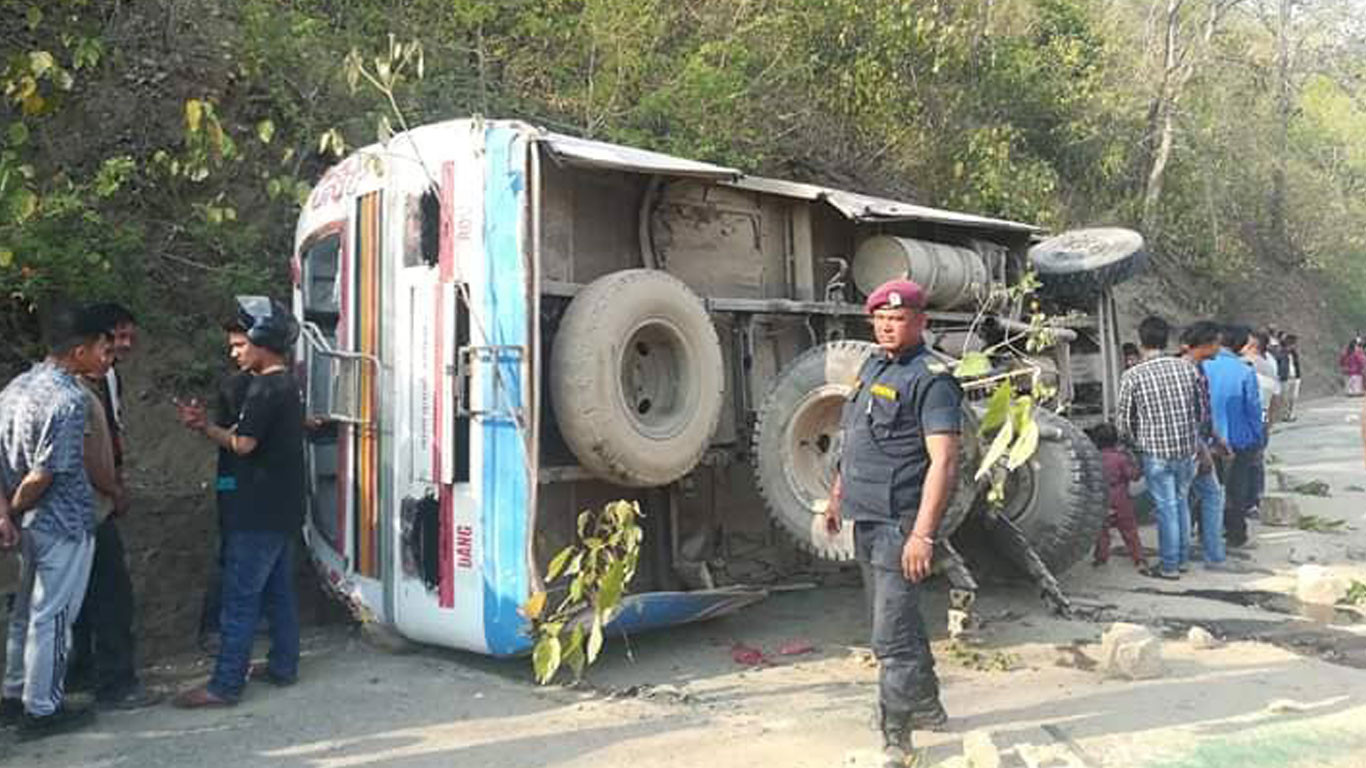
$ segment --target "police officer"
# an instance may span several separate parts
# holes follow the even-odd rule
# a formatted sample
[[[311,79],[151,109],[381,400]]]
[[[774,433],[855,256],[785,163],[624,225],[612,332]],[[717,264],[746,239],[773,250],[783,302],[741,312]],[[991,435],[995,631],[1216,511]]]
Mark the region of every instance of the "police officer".
[[[919,586],[930,574],[937,530],[956,482],[962,391],[954,378],[930,356],[922,338],[926,326],[925,293],[919,285],[906,279],[884,283],[868,297],[865,308],[870,315],[878,348],[859,371],[857,387],[842,411],[843,452],[826,514],[827,532],[838,533],[844,518],[853,522],[855,548],[872,604],[872,649],[880,664],[878,716],[886,766],[903,766],[911,754],[911,728],[935,728],[946,722],[925,627],[918,608]]]

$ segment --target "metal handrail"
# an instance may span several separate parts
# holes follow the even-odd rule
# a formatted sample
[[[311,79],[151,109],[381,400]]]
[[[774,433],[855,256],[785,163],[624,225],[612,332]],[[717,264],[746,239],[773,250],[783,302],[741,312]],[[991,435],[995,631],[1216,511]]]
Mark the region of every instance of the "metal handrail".
[[[367,427],[374,425],[374,418],[365,419],[358,415],[360,406],[358,402],[363,364],[372,366],[377,386],[381,363],[379,358],[369,354],[333,348],[319,326],[309,320],[301,323],[301,337],[307,348],[310,380],[306,396],[306,409],[308,416],[322,418],[330,421]],[[329,407],[325,413],[314,412],[314,371],[311,363],[314,355],[335,360],[341,369],[329,381]],[[337,404],[344,401],[353,406],[337,408]]]

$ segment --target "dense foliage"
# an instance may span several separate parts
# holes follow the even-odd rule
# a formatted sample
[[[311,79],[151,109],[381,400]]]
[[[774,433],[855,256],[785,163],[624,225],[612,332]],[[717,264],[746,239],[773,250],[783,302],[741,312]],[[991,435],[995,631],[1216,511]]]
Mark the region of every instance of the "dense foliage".
[[[1366,320],[1366,107],[1366,57],[1360,0],[404,0],[42,0],[0,0],[0,87],[0,335],[5,359],[31,354],[31,307],[46,296],[120,297],[135,305],[153,327],[208,343],[209,318],[232,289],[282,292],[297,202],[336,155],[387,130],[397,108],[412,123],[474,113],[519,117],[554,128],[800,179],[821,181],[1056,226],[1100,222],[1144,225],[1163,269],[1211,311],[1237,311],[1232,297],[1290,271],[1320,289],[1347,324]],[[393,101],[374,87],[353,88],[350,51],[377,74],[395,40],[421,42],[423,70],[391,82]]]

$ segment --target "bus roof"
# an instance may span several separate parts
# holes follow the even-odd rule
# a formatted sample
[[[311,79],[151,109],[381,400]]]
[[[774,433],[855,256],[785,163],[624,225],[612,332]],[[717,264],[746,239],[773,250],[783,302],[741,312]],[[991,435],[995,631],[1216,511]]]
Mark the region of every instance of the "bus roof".
[[[945,225],[1028,234],[1037,234],[1043,229],[1030,224],[958,212],[809,184],[747,175],[736,169],[615,144],[541,131],[537,139],[555,159],[569,165],[712,180],[727,186],[761,193],[811,201],[824,201],[848,219],[859,222],[880,222],[919,221]]]

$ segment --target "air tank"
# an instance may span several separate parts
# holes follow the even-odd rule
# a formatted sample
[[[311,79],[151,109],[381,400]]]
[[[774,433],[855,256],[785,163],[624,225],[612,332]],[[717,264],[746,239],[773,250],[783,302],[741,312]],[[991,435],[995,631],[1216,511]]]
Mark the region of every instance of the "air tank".
[[[929,308],[947,310],[971,306],[986,295],[990,287],[990,274],[983,256],[970,248],[922,240],[880,235],[865,240],[857,249],[852,263],[852,279],[859,291],[866,296],[887,280],[907,278],[919,284],[927,292]]]

